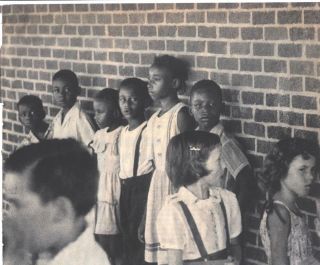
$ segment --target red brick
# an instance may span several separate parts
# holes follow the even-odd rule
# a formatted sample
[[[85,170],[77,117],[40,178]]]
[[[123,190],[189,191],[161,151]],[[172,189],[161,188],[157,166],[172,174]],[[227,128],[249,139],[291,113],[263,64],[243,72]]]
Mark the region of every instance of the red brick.
[[[225,12],[209,11],[207,13],[207,22],[210,23],[227,23],[227,13]]]
[[[207,45],[208,47],[208,51],[209,53],[222,54],[226,54],[227,50],[227,44],[226,42],[210,41],[209,41]]]
[[[194,8],[194,4],[192,3],[176,3],[176,8],[179,9],[192,9]]]
[[[290,28],[290,38],[292,41],[303,40],[313,40],[315,37],[315,29],[313,28],[309,28],[303,27],[305,28]]]
[[[266,97],[266,105],[269,106],[275,106],[290,107],[290,96],[288,95],[270,94],[267,94]]]
[[[232,106],[231,110],[232,114],[232,118],[248,119],[252,119],[253,116],[252,112],[252,108],[249,108],[237,106]]]
[[[165,41],[163,40],[150,40],[149,43],[149,49],[152,50],[165,50]]]
[[[286,61],[282,60],[269,60],[265,59],[264,62],[264,68],[265,72],[285,73],[287,72],[287,66]]]
[[[243,104],[256,105],[263,105],[264,101],[264,95],[263,93],[255,92],[247,92],[243,91],[242,94],[242,100]]]
[[[201,23],[205,22],[205,13],[203,12],[190,12],[186,13],[186,22],[189,23]]]
[[[237,23],[235,24],[242,23],[250,23],[250,13],[248,12],[230,12],[229,15],[229,23]]]
[[[214,3],[197,3],[197,9],[203,9],[208,10],[216,7],[216,4]]]
[[[158,13],[152,12],[154,13],[148,13],[147,18],[147,22],[150,23],[160,23],[164,22],[164,17],[163,13]]]
[[[147,47],[148,45],[146,40],[132,40],[131,43],[132,49],[135,50],[147,50]]]
[[[218,61],[217,65],[219,69],[232,70],[238,70],[239,66],[238,59],[232,58],[218,58]]]
[[[319,10],[304,10],[304,23],[307,24],[320,24],[320,15]]]
[[[166,42],[167,46],[166,46],[167,48],[166,49],[170,51],[184,51],[184,41],[172,40],[167,40]]]
[[[306,56],[309,58],[320,58],[320,45],[307,45],[306,48]]]
[[[122,76],[133,76],[133,67],[131,66],[119,66],[119,74]]]
[[[100,24],[111,24],[112,20],[112,18],[110,14],[98,14],[97,18],[97,22]]]
[[[125,49],[129,49],[130,43],[128,39],[115,39],[114,42],[115,42],[114,45],[116,48]]]
[[[128,4],[121,4],[122,10],[125,11],[133,10],[137,10],[137,5],[135,4],[130,4],[132,3]]]
[[[234,39],[238,38],[239,36],[239,29],[234,27],[220,27],[219,30],[219,38]]]
[[[245,28],[241,28],[241,36],[243,40],[255,40],[262,39],[263,37],[263,32],[262,28],[252,27],[249,27]]]
[[[266,12],[262,12],[258,11],[260,12],[253,12],[252,15],[252,19],[253,25],[262,24],[274,24],[275,22],[275,12],[273,11]]]
[[[124,26],[123,28],[124,36],[132,37],[136,37],[139,36],[139,30],[138,26]]]
[[[296,129],[294,131],[294,136],[296,137],[318,141],[318,136],[317,132],[311,131],[309,131]]]
[[[250,43],[246,43],[240,42],[239,43],[235,42],[236,43],[230,43],[230,53],[233,54],[245,55],[250,53]]]
[[[195,37],[196,35],[196,27],[192,26],[179,26],[178,29],[178,33],[179,37]]]
[[[317,109],[317,103],[316,98],[312,97],[303,96],[299,95],[300,96],[294,95],[292,97],[292,106],[293,108],[308,109]]]
[[[240,94],[239,91],[232,89],[223,89],[223,101],[227,102],[231,102],[238,103],[239,101],[240,96],[238,95]],[[220,85],[220,82],[219,83]]]
[[[111,61],[118,62],[122,62],[123,60],[123,53],[119,52],[109,52],[109,60]]]
[[[244,133],[250,135],[252,135],[262,137],[266,136],[265,135],[265,126],[262,124],[251,122],[244,122]]]
[[[187,52],[203,52],[205,51],[206,43],[203,41],[187,41]]]
[[[144,24],[145,22],[145,14],[141,13],[132,13],[134,14],[129,14],[129,23],[132,24]]]
[[[290,61],[290,72],[291,74],[304,75],[314,75],[314,66],[313,62],[305,61]]]
[[[303,126],[304,124],[304,115],[301,113],[292,112],[288,111],[280,111],[279,114],[279,121],[283,123],[285,123],[291,125],[298,125]]]
[[[146,36],[150,37],[151,36],[156,36],[157,32],[157,28],[154,26],[140,26],[140,35],[142,36]]]
[[[96,12],[103,12],[104,10],[104,5],[102,4],[90,4],[90,10]]]
[[[124,24],[128,23],[128,18],[127,14],[113,14],[113,23],[116,24]]]
[[[177,28],[176,26],[159,26],[158,31],[159,38],[160,37],[172,37],[176,36]]]
[[[307,91],[311,91],[320,93],[320,79],[318,79],[306,77],[305,80],[305,90]]]
[[[319,115],[311,114],[307,114],[306,117],[306,123],[307,127],[318,128],[320,128],[320,117]]]
[[[264,123],[273,122],[277,122],[277,111],[272,110],[268,110],[256,109],[255,111],[255,115],[254,120],[258,122],[266,122]]]
[[[216,62],[216,58],[211,56],[212,57],[208,56],[198,56],[196,60],[197,62],[197,67],[204,68],[215,68]]]
[[[125,53],[124,56],[124,61],[125,63],[134,64],[138,64],[139,62],[139,56],[138,54],[130,53]]]
[[[212,26],[211,27],[205,26],[199,26],[198,29],[198,37],[205,38],[216,38],[216,27]]]
[[[272,126],[268,126],[268,138],[281,139],[286,137],[291,136],[291,128],[289,127]]]
[[[247,59],[241,58],[240,61],[240,70],[243,71],[254,71],[252,72],[259,71],[259,73],[262,69],[261,64],[261,60],[259,59]]]
[[[166,16],[166,23],[175,23],[173,24],[183,23],[184,21],[184,13],[182,12],[178,13],[167,13]],[[161,20],[160,22],[162,22]]]
[[[280,90],[297,91],[302,91],[302,78],[300,77],[284,78],[280,77],[279,80],[279,88]]]
[[[86,47],[97,48],[98,46],[98,39],[96,38],[87,38],[89,39],[85,39],[84,47]]]

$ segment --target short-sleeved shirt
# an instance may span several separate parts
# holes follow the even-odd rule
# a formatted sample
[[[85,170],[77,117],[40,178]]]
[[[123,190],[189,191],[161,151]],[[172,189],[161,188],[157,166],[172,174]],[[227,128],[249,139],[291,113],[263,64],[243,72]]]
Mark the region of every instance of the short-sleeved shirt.
[[[223,126],[220,121],[216,126],[211,129],[210,132],[219,136],[221,142],[222,148],[222,152],[221,156],[223,161],[226,166],[227,170],[227,175],[226,182],[232,175],[233,179],[236,179],[241,170],[246,166],[250,165],[248,160],[244,154],[239,146],[238,142],[233,137],[226,133]],[[224,188],[230,188],[225,185]],[[199,128],[196,129],[199,130]]]
[[[181,187],[176,194],[168,196],[168,197],[158,216],[157,223],[157,232],[160,243],[161,249],[168,249],[183,250],[183,260],[191,260],[200,258],[201,256],[193,238],[189,225],[178,201],[183,201],[189,209],[193,217],[203,242],[209,255],[226,248],[225,219],[220,204],[222,198],[226,209],[227,220],[230,234],[230,238],[235,238],[242,232],[241,217],[239,206],[235,194],[227,190],[219,188],[215,188],[210,191],[210,197],[207,199],[199,199],[194,195],[185,187]]]
[[[62,123],[62,109],[55,117],[52,122],[52,138],[59,138],[57,139],[66,138],[73,138],[83,143],[86,147],[90,143],[93,138],[95,132],[93,123],[91,121],[90,117],[81,109],[80,105],[77,101],[72,108],[67,112]]]
[[[120,133],[119,142],[120,164],[120,173],[119,175],[121,179],[131,178],[134,175],[133,170],[135,158],[135,154],[137,142],[141,133],[141,138],[139,150],[139,160],[137,172],[137,177],[148,173],[153,170],[153,164],[151,160],[147,156],[147,143],[150,141],[147,139],[148,135],[146,129],[146,122],[144,122],[133,130],[129,131],[129,126],[124,127]]]

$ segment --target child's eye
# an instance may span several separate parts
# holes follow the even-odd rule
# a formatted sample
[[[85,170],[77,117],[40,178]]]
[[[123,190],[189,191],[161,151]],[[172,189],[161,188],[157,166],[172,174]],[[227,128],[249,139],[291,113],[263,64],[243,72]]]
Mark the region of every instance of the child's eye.
[[[126,102],[125,101],[125,99],[123,98],[119,98],[119,102],[122,103]]]

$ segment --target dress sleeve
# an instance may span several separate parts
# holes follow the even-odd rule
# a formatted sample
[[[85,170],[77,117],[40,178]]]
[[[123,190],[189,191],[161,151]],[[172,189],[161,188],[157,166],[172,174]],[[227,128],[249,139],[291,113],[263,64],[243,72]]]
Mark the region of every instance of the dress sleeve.
[[[89,144],[92,140],[94,136],[95,132],[94,126],[92,121],[90,117],[85,113],[81,113],[77,124],[77,128],[79,137],[79,140],[86,146],[90,145]]]
[[[241,234],[242,230],[241,213],[237,199],[234,193],[233,193],[229,191],[225,190],[221,193],[226,209],[229,229],[230,239],[235,238]]]
[[[185,245],[185,226],[181,214],[178,210],[176,205],[167,201],[164,205],[159,213],[157,220],[157,232],[161,249],[168,249],[183,250]]]

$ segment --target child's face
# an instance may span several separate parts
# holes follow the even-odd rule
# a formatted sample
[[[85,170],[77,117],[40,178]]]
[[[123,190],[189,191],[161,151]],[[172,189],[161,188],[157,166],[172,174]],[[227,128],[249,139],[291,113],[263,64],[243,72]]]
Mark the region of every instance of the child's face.
[[[41,117],[39,113],[32,108],[32,106],[24,105],[19,105],[18,110],[19,119],[22,125],[28,128],[28,129],[32,129],[36,127],[41,121]]]
[[[221,159],[221,145],[220,145],[215,148],[215,149],[211,151],[209,156],[205,164],[206,169],[210,172],[208,175],[202,178],[205,183],[209,186],[214,187],[222,187],[223,182],[223,178],[225,174],[225,167],[222,162]]]
[[[148,91],[150,95],[150,97],[154,100],[162,100],[160,99],[166,98],[171,94],[176,92],[173,88],[173,80],[172,76],[166,69],[154,67],[151,67],[149,71],[149,76]]]
[[[94,118],[99,128],[104,128],[108,127],[113,123],[114,119],[114,108],[113,103],[110,102],[108,103],[101,100],[94,100],[93,104],[94,112]]]
[[[9,172],[5,175],[4,184],[4,200],[8,202],[8,208],[4,212],[4,219],[15,229],[7,229],[11,231],[6,231],[8,236],[8,240],[14,241],[23,249],[31,253],[36,253],[44,251],[51,245],[52,236],[49,232],[52,223],[50,216],[51,208],[50,203],[46,204],[43,203],[38,195],[30,190],[28,181],[29,177],[13,172]]]
[[[64,109],[69,109],[73,106],[76,101],[77,96],[76,92],[76,88],[72,87],[68,82],[62,79],[55,79],[57,80],[53,80],[53,97],[56,104],[60,107]]]
[[[306,196],[309,192],[313,181],[316,176],[316,172],[315,167],[316,163],[315,159],[312,155],[308,159],[304,159],[303,155],[297,155],[291,162],[289,166],[287,175],[282,181],[282,186],[289,192],[293,194],[298,197]]]
[[[209,131],[219,122],[222,104],[221,101],[216,98],[210,93],[205,92],[200,90],[201,91],[197,91],[192,95],[191,100],[191,111],[193,115],[201,130]]]
[[[130,119],[140,118],[144,116],[144,104],[143,100],[132,88],[128,87],[120,87],[119,94],[119,104],[121,111],[122,115],[124,116],[126,120],[132,120]]]

